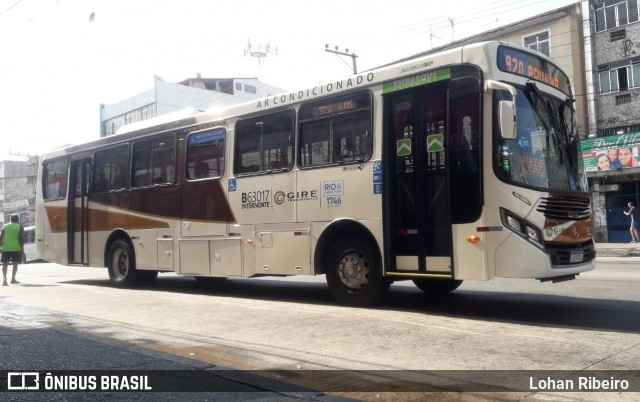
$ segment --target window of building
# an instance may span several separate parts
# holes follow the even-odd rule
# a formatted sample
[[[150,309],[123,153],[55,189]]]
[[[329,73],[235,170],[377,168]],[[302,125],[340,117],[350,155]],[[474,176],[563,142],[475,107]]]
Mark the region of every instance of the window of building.
[[[136,109],[125,114],[125,118],[126,124],[131,124],[142,120],[141,117],[141,109]]]
[[[627,134],[632,132],[636,132],[640,131],[640,124],[632,124],[634,125],[629,125],[616,127],[612,127],[598,130],[598,137],[602,137],[616,135]]]
[[[640,87],[640,63],[634,64],[608,70],[600,71],[599,73],[600,93],[605,93],[616,92],[622,90],[626,90],[630,88],[636,88]]]
[[[608,0],[600,3],[594,4],[596,27],[596,31],[600,32],[605,30],[614,28],[638,21],[638,0]]]
[[[110,119],[104,121],[104,131],[105,135],[114,135],[122,126],[145,120],[151,118],[156,117],[156,105],[153,103],[133,110],[124,114],[116,116]]]
[[[132,154],[132,178],[131,182],[133,187],[140,187],[161,184],[169,184],[174,182],[175,178],[175,156],[176,152],[174,135],[169,135],[134,143]]]
[[[631,69],[632,79],[629,81],[632,83],[632,87],[636,88],[640,87],[640,63],[636,64],[632,64]]]
[[[600,93],[607,93],[619,91],[621,89],[628,89],[627,80],[627,68],[618,68],[620,69],[615,69],[603,71],[599,73],[600,89]]]
[[[293,128],[294,114],[293,110],[289,109],[248,119],[241,120],[236,123],[236,142],[234,160],[234,174],[244,174],[262,172],[285,171],[290,169],[293,165],[293,150],[294,132]]]
[[[140,108],[140,114],[141,120],[144,120],[156,117],[156,105],[157,104],[154,103],[147,105]]]
[[[371,133],[371,98],[369,92],[343,97],[330,98],[319,102],[308,103],[301,106],[299,114],[300,121],[299,130],[299,162],[301,166],[319,166],[331,164],[363,161],[371,157],[373,139]]]
[[[103,123],[104,125],[104,131],[105,135],[112,135],[116,133],[119,128],[125,125],[125,117],[124,115],[120,115],[108,120],[107,120]]]
[[[620,40],[626,39],[626,29],[620,29],[622,30],[612,31],[610,34],[610,41],[613,42]]]
[[[615,97],[615,104],[618,105],[628,104],[631,103],[631,94],[628,93],[626,94],[619,95]]]
[[[527,47],[537,51],[549,57],[550,55],[550,38],[549,31],[547,31],[524,37],[524,45]]]
[[[187,143],[187,157],[186,175],[188,179],[200,179],[221,177],[224,171],[225,155],[225,142],[226,132],[224,128],[216,128],[192,133],[188,136]]]
[[[123,144],[118,146],[96,152],[94,156],[93,175],[93,184],[92,188],[94,192],[100,192],[116,190],[121,190],[127,187],[127,180],[129,168],[129,148],[128,144]]]
[[[66,196],[67,188],[68,160],[64,159],[60,159],[53,161],[43,163],[43,198],[46,200],[51,200],[64,199]]]
[[[28,211],[19,211],[18,214],[19,218],[19,222],[21,222],[23,226],[28,224],[31,222],[30,219],[30,215]],[[9,219],[10,221],[10,216]]]

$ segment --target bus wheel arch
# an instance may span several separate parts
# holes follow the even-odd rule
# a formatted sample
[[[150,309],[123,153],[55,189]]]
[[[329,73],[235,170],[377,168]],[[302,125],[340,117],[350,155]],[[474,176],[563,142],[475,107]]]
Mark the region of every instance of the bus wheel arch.
[[[111,256],[110,253],[112,245],[115,241],[120,240],[127,242],[133,252],[133,244],[128,234],[124,230],[120,229],[115,229],[109,236],[105,244],[104,255],[104,266],[107,267],[109,266]]]
[[[381,252],[375,239],[368,229],[355,221],[343,220],[334,223],[324,231],[319,240],[315,250],[314,263],[318,274],[324,273],[330,290],[336,300],[343,304],[353,306],[367,306],[378,302],[389,289],[390,281],[383,276],[383,268]]]

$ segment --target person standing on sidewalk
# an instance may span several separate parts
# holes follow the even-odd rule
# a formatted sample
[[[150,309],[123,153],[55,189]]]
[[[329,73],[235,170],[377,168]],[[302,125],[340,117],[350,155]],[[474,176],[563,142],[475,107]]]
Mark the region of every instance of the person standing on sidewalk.
[[[7,269],[10,261],[13,265],[12,279],[11,284],[18,284],[16,277],[19,262],[24,259],[24,229],[19,223],[19,219],[18,215],[12,215],[10,219],[11,223],[4,225],[0,234],[0,244],[2,248],[2,254],[1,259],[3,267],[3,286],[7,286]]]
[[[632,243],[640,241],[640,236],[639,232],[640,224],[640,212],[636,207],[634,202],[629,202],[627,206],[631,209],[628,211],[623,211],[626,215],[631,217],[631,222],[630,231],[632,238]]]

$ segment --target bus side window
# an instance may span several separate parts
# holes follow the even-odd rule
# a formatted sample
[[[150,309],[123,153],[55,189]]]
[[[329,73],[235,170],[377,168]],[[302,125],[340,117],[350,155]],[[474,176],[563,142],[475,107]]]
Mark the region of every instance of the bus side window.
[[[300,164],[303,166],[316,166],[330,163],[329,152],[329,139],[330,125],[328,120],[322,121],[314,121],[307,123],[301,125],[300,129],[301,143],[302,147],[300,150]]]
[[[138,142],[133,144],[133,155],[132,160],[134,168],[132,174],[132,186],[137,187],[148,186],[152,184],[169,184],[174,182],[175,177],[175,136],[172,134]]]
[[[240,120],[236,124],[236,143],[234,159],[234,174],[266,172],[274,170],[284,170],[292,167],[293,160],[293,130],[294,114],[292,109],[286,109],[266,115]]]
[[[337,97],[302,105],[299,112],[300,124],[299,122],[300,147],[299,162],[301,166],[314,166],[361,161],[368,159],[371,155],[373,139],[369,134],[371,130],[371,94],[366,91],[355,95]]]
[[[186,162],[186,176],[188,180],[213,178],[222,176],[225,163],[225,148],[226,130],[221,127],[190,133],[187,140]]]
[[[43,172],[42,183],[44,191],[42,196],[46,200],[53,200],[65,198],[67,189],[67,180],[68,160],[64,159],[61,159],[50,162],[43,163]]]
[[[93,179],[92,188],[94,192],[102,192],[126,188],[126,172],[128,172],[129,154],[129,148],[128,144],[123,144],[105,150],[96,152],[94,158],[93,171],[91,175]]]

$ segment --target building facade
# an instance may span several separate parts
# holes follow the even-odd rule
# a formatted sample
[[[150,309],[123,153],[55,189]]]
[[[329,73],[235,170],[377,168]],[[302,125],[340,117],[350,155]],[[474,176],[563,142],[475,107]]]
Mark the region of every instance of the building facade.
[[[20,218],[20,223],[24,226],[29,226],[34,225],[35,219],[35,208],[36,186],[38,162],[38,156],[33,156],[7,155],[0,160],[0,208],[3,212],[0,215],[0,225],[10,221],[10,215],[17,214]]]
[[[198,75],[194,78],[190,78],[178,83],[171,83],[160,80],[155,81],[154,88],[112,105],[100,105],[100,137],[116,134],[119,127],[189,108],[196,110],[205,110],[214,106],[227,106],[283,92],[284,90],[264,83],[254,78],[203,78]]]
[[[589,33],[591,43],[592,85],[587,88],[587,93],[592,94],[595,106],[593,110],[596,128],[590,139],[582,141],[583,160],[591,189],[594,209],[596,241],[615,243],[632,241],[629,231],[630,219],[623,212],[628,209],[628,201],[640,205],[640,103],[640,28],[638,0],[610,0],[602,1],[590,0],[583,2],[583,7],[588,13],[585,23],[585,32]]]

